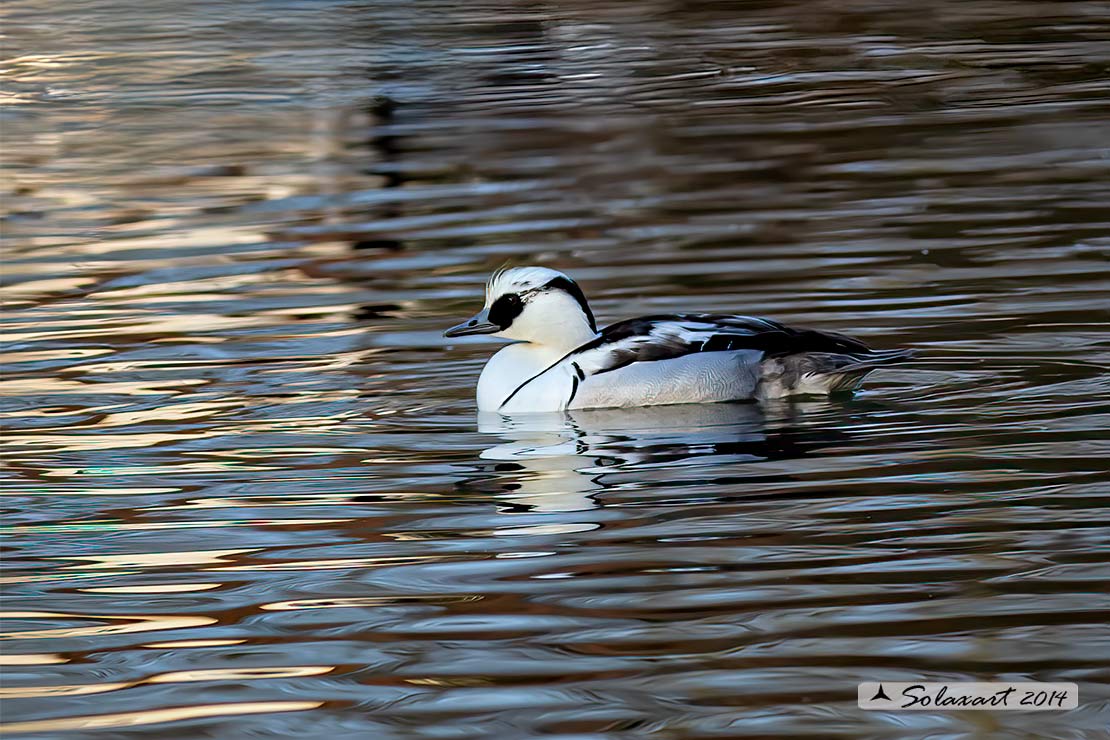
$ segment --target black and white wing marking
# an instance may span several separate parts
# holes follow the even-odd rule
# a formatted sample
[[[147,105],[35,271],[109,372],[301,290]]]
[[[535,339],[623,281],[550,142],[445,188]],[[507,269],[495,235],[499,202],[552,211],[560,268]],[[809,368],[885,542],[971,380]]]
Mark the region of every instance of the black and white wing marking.
[[[803,353],[823,353],[853,355],[867,355],[872,351],[863,343],[839,334],[806,329],[795,329],[767,319],[743,316],[708,314],[681,314],[642,317],[617,323],[605,328],[598,337],[564,358],[579,367],[584,375],[597,375],[624,367],[634,363],[673,359],[695,353],[747,350],[761,351],[766,357]]]
[[[515,400],[528,408],[530,393],[554,392],[563,398],[563,409],[573,402],[580,388],[588,379],[635,364],[645,364],[698,354],[749,351],[759,352],[758,361],[774,358],[790,358],[791,388],[803,374],[856,368],[863,369],[907,358],[908,352],[876,352],[857,340],[835,333],[790,327],[768,319],[731,315],[707,314],[680,314],[643,317],[616,323],[602,330],[599,336],[571,352],[518,386],[500,405],[503,410]],[[796,361],[804,358],[832,358],[801,367]]]

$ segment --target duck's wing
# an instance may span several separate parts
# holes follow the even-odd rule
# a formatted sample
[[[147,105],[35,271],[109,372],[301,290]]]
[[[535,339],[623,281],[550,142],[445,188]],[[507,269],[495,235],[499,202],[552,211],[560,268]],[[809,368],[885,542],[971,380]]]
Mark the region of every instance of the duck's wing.
[[[806,353],[817,353],[867,356],[873,352],[868,346],[854,339],[838,334],[808,329],[793,328],[768,319],[744,316],[711,314],[678,314],[641,317],[620,322],[605,328],[596,339],[576,349],[561,361],[576,364],[585,376],[598,375],[625,367],[634,363],[674,359],[697,353],[749,350],[759,351],[764,358]]]
[[[792,327],[764,318],[714,314],[678,314],[641,317],[620,322],[603,329],[595,339],[579,347],[517,387],[502,404],[501,410],[565,408],[574,403],[580,389],[586,389],[593,405],[630,405],[649,390],[655,402],[686,402],[749,398],[766,374],[761,368],[766,360],[774,375],[774,396],[798,392],[808,376],[828,376],[832,388],[852,380],[876,366],[908,358],[909,351],[876,352],[860,341],[840,334]],[[662,361],[682,360],[680,367]],[[674,385],[674,392],[657,390]],[[703,384],[690,391],[690,385]]]

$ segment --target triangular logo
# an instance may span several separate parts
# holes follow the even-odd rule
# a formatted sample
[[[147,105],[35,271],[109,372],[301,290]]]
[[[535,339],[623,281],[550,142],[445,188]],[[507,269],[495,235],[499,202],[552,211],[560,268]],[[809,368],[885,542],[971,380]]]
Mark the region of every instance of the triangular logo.
[[[888,695],[885,692],[883,685],[880,683],[877,691],[873,697],[869,700],[874,701],[880,699],[888,701],[892,701]]]

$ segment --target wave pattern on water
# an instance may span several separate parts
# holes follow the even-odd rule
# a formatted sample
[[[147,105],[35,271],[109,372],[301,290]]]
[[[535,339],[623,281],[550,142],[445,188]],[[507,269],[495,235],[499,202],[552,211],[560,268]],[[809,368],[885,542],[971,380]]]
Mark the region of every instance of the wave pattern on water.
[[[4,729],[9,733],[136,737],[172,728],[175,736],[638,737],[1089,737],[1106,729],[1110,610],[1108,252],[1110,14],[1092,2],[611,3],[491,4],[301,2],[168,4],[13,0],[2,9],[9,38],[5,90],[3,422],[5,426]],[[851,401],[580,412],[564,417],[476,420],[471,392],[489,344],[448,344],[439,334],[480,302],[484,275],[506,262],[550,264],[580,278],[602,321],[651,312],[706,310],[759,314],[856,335],[880,347],[917,346],[917,366],[878,373]],[[864,680],[1073,680],[1081,685],[1079,711],[1035,714],[863,713],[855,708],[855,683]]]

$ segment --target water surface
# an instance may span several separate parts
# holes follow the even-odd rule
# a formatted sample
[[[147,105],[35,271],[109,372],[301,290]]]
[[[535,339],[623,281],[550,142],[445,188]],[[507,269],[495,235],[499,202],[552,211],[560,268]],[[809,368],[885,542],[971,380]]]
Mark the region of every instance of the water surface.
[[[1107,473],[1110,118],[1110,9],[1096,2],[591,3],[117,2],[5,3],[4,222],[6,497],[4,721],[12,735],[74,737],[668,738],[767,737],[1091,738],[1110,723],[1110,478]],[[880,347],[918,347],[918,364],[876,373],[852,400],[587,412],[519,419],[477,418],[471,393],[490,343],[444,341],[440,332],[479,306],[485,274],[507,261],[566,269],[582,283],[602,322],[650,312],[729,310],[849,333]],[[1066,713],[863,713],[854,706],[859,680],[1072,680],[1081,686],[1081,709]]]

